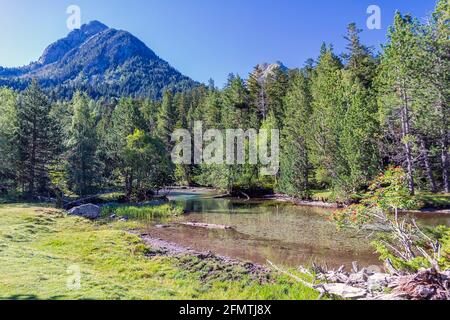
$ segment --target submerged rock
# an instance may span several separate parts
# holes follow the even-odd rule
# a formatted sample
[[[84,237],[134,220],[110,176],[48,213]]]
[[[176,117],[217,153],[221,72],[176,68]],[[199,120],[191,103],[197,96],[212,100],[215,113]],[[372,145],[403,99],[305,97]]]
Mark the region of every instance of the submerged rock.
[[[97,219],[100,217],[100,213],[101,211],[100,207],[92,204],[85,204],[87,205],[83,205],[76,207],[75,207],[68,211],[69,215],[73,215],[83,217],[89,219]]]

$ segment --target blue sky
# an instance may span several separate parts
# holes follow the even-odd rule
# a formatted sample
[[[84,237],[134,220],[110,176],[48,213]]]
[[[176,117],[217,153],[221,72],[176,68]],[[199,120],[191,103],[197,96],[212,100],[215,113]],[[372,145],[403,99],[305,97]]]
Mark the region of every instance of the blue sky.
[[[409,12],[418,17],[424,17],[433,10],[436,0],[93,0],[0,0],[0,66],[19,66],[37,60],[47,45],[68,34],[66,8],[73,3],[81,8],[82,24],[96,19],[113,28],[127,30],[142,40],[161,57],[166,60],[183,73],[198,81],[205,82],[210,78],[214,79],[217,85],[222,86],[230,72],[246,76],[257,63],[281,61],[289,67],[300,67],[310,57],[315,58],[323,41],[333,43],[337,52],[341,52],[346,44],[343,38],[348,23],[355,22],[364,30],[362,37],[364,42],[377,48],[384,42],[387,28],[391,23],[395,11]],[[373,4],[381,7],[382,30],[370,30],[366,29],[367,7]]]

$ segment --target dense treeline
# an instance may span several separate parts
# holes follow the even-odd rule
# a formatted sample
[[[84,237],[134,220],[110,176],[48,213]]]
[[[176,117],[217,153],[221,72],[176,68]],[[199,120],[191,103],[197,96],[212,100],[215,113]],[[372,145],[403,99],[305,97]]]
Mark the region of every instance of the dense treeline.
[[[449,192],[449,63],[450,59],[449,26],[449,9],[447,0],[439,0],[435,11],[426,24],[408,15],[397,14],[388,35],[388,41],[380,55],[375,56],[371,49],[361,43],[356,25],[350,23],[346,38],[348,45],[345,54],[338,56],[329,45],[324,44],[317,59],[308,61],[303,69],[287,70],[280,65],[257,66],[247,79],[231,74],[226,85],[221,91],[211,83],[183,93],[165,92],[162,101],[105,98],[93,100],[85,93],[78,92],[70,102],[50,101],[35,81],[22,93],[0,89],[0,186],[3,192],[20,191],[29,196],[74,194],[82,196],[101,190],[122,186],[128,198],[132,200],[146,199],[153,191],[173,183],[212,186],[226,190],[272,189],[292,196],[308,198],[315,189],[332,189],[337,198],[346,199],[355,193],[365,189],[371,180],[391,165],[404,167],[412,195],[417,189],[433,192]],[[258,165],[174,165],[169,159],[174,142],[169,137],[176,128],[187,128],[193,132],[195,121],[203,121],[203,129],[279,128],[281,133],[280,173],[274,177],[260,176]]]

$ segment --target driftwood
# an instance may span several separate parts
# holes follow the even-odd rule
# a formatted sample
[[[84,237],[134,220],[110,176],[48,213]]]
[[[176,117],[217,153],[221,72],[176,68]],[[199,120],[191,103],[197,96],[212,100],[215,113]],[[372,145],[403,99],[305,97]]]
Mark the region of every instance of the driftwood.
[[[193,227],[208,229],[228,230],[232,229],[232,227],[231,226],[212,224],[201,223],[191,222],[181,222],[178,224],[183,225]]]
[[[245,197],[246,197],[246,201],[250,201],[251,199],[249,195],[242,191],[239,191],[239,193]]]
[[[312,272],[301,266],[298,271],[314,281],[309,282],[276,266],[269,261],[268,263],[277,271],[289,276],[300,283],[319,292],[321,298],[325,295],[348,299],[367,300],[450,300],[450,271],[441,272],[433,268],[419,271],[413,274],[403,274],[394,269],[391,263],[389,270],[393,270],[394,274],[380,273],[364,269],[359,270],[357,264],[353,262],[353,270],[348,273],[343,266],[336,270],[329,271],[325,268],[319,266],[313,265]]]
[[[213,199],[223,199],[231,197],[231,193],[225,193],[227,194],[216,195],[211,198]]]
[[[411,300],[450,300],[450,271],[444,272],[440,272],[432,268],[430,269],[422,270],[414,274],[398,277],[388,285],[393,289],[393,294]]]

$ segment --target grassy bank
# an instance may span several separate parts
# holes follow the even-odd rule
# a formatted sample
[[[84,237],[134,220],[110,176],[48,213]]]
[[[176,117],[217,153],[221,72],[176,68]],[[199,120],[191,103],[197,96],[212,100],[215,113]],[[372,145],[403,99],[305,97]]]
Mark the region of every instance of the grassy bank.
[[[183,214],[183,208],[180,206],[169,204],[163,204],[165,205],[153,206],[142,206],[140,207],[128,205],[112,205],[103,207],[101,213],[102,217],[107,217],[113,215],[120,217],[126,217],[132,219],[148,219],[168,217],[178,216]]]
[[[318,296],[316,292],[282,277],[274,276],[272,281],[262,284],[244,275],[235,276],[223,270],[220,277],[204,278],[205,268],[211,268],[207,264],[186,262],[176,258],[148,256],[152,248],[146,248],[139,237],[128,233],[124,230],[137,227],[137,222],[96,223],[76,217],[70,217],[56,210],[32,205],[20,204],[9,205],[3,204],[0,209],[0,299],[316,299]],[[78,269],[81,275],[79,288],[68,287],[67,283]]]

